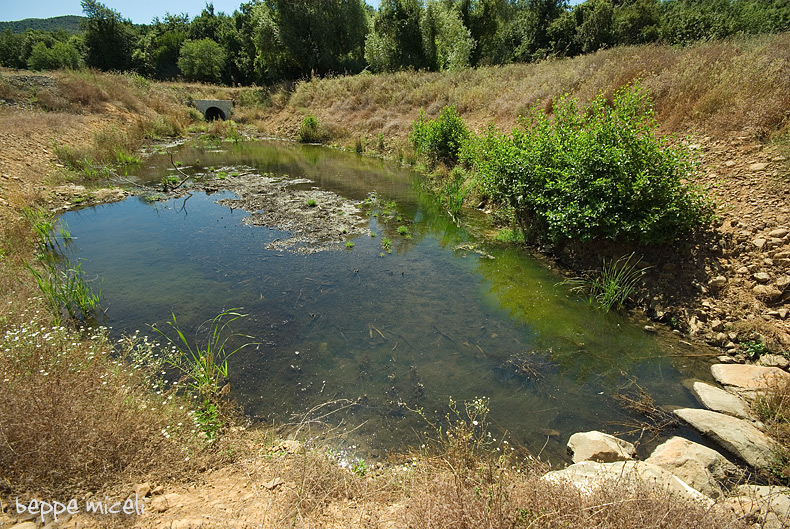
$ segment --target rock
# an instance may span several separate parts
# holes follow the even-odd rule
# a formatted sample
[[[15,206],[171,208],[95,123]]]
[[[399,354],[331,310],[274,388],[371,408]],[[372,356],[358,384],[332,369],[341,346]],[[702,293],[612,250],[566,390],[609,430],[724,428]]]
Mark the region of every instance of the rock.
[[[773,257],[777,260],[784,259],[790,259],[790,251],[782,251],[780,252],[776,252]]]
[[[782,308],[781,308],[776,311],[781,319],[787,319],[789,313],[788,309]]]
[[[754,171],[762,171],[767,168],[767,164],[765,163],[760,162],[758,163],[754,163],[750,165],[749,166],[749,170]]]
[[[734,495],[726,499],[722,504],[732,509],[738,518],[754,520],[758,526],[764,529],[783,529],[787,527],[787,522],[790,515],[788,502],[790,502],[790,490],[785,487],[770,486],[740,485],[732,491]]]
[[[700,404],[709,410],[718,412],[744,419],[752,419],[747,403],[739,397],[722,389],[700,381],[694,381],[687,385],[690,390]]]
[[[564,469],[547,473],[542,479],[552,482],[570,482],[582,491],[588,493],[594,492],[598,487],[616,484],[622,484],[627,487],[631,487],[640,485],[669,492],[691,500],[701,502],[708,506],[714,504],[711,499],[692,488],[670,472],[658,466],[642,461],[621,461],[609,463],[602,463],[590,461],[584,461],[571,465]]]
[[[150,506],[152,511],[157,512],[163,512],[176,505],[176,502],[179,497],[178,494],[172,494],[168,494],[154,497],[151,501]]]
[[[138,484],[133,486],[132,491],[140,498],[142,498],[150,495],[152,490],[150,484],[146,482],[147,483]]]
[[[766,245],[767,241],[767,239],[763,238],[757,238],[752,241],[752,244],[758,248],[758,249],[762,250],[765,245]]]
[[[757,360],[757,365],[761,366],[770,367],[776,367],[784,370],[790,367],[790,360],[786,357],[781,355],[775,354],[764,354]]]
[[[727,283],[727,278],[723,276],[717,276],[708,281],[708,285],[713,288],[720,288],[724,287]]]
[[[772,440],[749,422],[720,413],[708,410],[686,408],[674,410],[674,414],[704,435],[710,438],[726,450],[756,468],[761,468],[769,465],[773,460],[774,445]]]
[[[37,529],[37,525],[35,522],[29,521],[25,521],[27,522],[20,523],[10,527],[10,529]]]
[[[785,228],[779,228],[772,230],[768,235],[772,238],[783,238],[788,235],[789,232],[790,234],[790,230],[789,230]]]
[[[790,276],[783,276],[779,278],[778,278],[775,283],[776,287],[780,290],[783,291],[787,290],[788,286],[790,286]]]
[[[285,482],[282,478],[278,477],[277,477],[263,484],[263,487],[267,489],[268,490],[272,490],[281,485],[285,483]]]
[[[767,512],[772,512],[778,516],[781,520],[787,520],[790,515],[790,488],[779,486],[741,485],[735,488],[735,493],[740,496],[751,498],[757,503],[762,511]]]
[[[636,453],[634,445],[610,435],[597,431],[574,433],[568,441],[568,450],[572,455],[572,460],[576,463],[583,461],[594,461],[606,463],[625,460],[632,459]]]
[[[711,373],[716,381],[725,386],[729,386],[739,392],[763,392],[778,381],[785,381],[790,380],[790,374],[776,367],[769,367],[750,365],[716,364],[711,367]]]
[[[302,452],[302,445],[299,441],[293,440],[286,440],[281,442],[271,450],[272,453],[280,451],[284,451],[289,454],[296,454]]]
[[[753,279],[759,283],[763,284],[768,283],[771,279],[770,275],[768,273],[764,272],[759,272],[752,275],[752,279]]]
[[[782,295],[782,291],[776,287],[772,285],[765,285],[761,284],[756,286],[752,290],[752,292],[757,299],[761,301],[770,303],[775,301],[779,299]]]
[[[719,483],[738,472],[737,467],[720,454],[714,450],[681,437],[676,436],[659,445],[645,461],[663,468],[678,477],[685,483],[709,497],[716,498],[723,494]]]
[[[649,325],[645,325],[643,329],[646,332],[654,334],[657,333],[657,329],[655,326]]]
[[[710,324],[711,330],[715,332],[722,332],[724,329],[724,324],[721,320],[717,319],[714,319]],[[725,337],[726,339],[726,334]]]

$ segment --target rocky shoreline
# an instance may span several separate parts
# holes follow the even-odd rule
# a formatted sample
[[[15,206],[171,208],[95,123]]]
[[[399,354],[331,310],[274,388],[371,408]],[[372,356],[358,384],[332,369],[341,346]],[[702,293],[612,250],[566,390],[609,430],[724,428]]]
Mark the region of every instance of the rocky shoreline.
[[[790,488],[749,483],[755,473],[772,464],[777,444],[763,432],[764,427],[751,409],[762,395],[777,384],[790,384],[790,373],[782,369],[749,365],[715,364],[710,369],[719,387],[699,381],[689,381],[690,389],[702,407],[674,409],[673,414],[721,449],[716,450],[679,436],[672,437],[657,447],[643,461],[637,461],[635,445],[599,431],[575,433],[570,438],[567,447],[574,463],[564,469],[550,472],[543,479],[569,481],[585,492],[617,480],[670,492],[688,500],[729,509],[738,517],[758,524],[764,529],[780,529],[790,524]]]

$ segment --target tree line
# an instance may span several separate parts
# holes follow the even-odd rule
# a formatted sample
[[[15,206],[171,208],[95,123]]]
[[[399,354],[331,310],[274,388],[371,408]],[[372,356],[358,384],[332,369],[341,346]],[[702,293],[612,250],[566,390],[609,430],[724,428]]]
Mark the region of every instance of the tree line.
[[[436,71],[574,56],[613,46],[649,43],[678,45],[741,34],[774,33],[790,29],[790,0],[589,0],[572,7],[564,0],[382,0],[377,11],[362,0],[251,0],[230,14],[216,11],[209,2],[201,14],[190,20],[186,14],[168,15],[139,26],[96,0],[83,0],[83,33],[31,30],[23,34],[0,32],[0,65],[11,68],[47,69],[91,67],[107,71],[129,71],[160,80],[180,79],[227,84],[266,84],[318,75],[353,74],[364,71],[383,72],[410,69]]]

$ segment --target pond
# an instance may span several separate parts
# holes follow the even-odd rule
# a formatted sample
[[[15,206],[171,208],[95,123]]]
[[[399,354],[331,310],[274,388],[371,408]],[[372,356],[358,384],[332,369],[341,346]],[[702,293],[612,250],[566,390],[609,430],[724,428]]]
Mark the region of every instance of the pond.
[[[298,192],[331,193],[360,205],[359,212],[342,212],[361,230],[348,230],[330,251],[310,243],[280,246],[291,235],[281,226],[251,225],[250,220],[267,208],[249,212],[234,206],[239,193],[195,183],[186,195],[154,201],[140,197],[63,214],[74,240],[70,250],[89,278],[102,278],[102,303],[114,335],[139,331],[154,336],[151,323],[163,328],[174,313],[182,330],[194,329],[223,310],[240,306],[248,317],[234,323],[234,330],[251,336],[258,345],[245,348],[230,359],[231,392],[252,419],[278,423],[306,422],[321,416],[337,448],[375,458],[423,442],[428,425],[414,410],[421,408],[429,419],[442,422],[450,397],[460,402],[489,397],[493,431],[508,431],[510,442],[557,462],[567,459],[565,444],[572,433],[586,430],[623,431],[630,417],[612,397],[635,379],[660,405],[695,406],[681,380],[691,376],[706,377],[706,365],[673,335],[661,337],[646,333],[641,326],[615,313],[604,314],[560,284],[564,278],[519,248],[485,240],[480,236],[487,226],[482,213],[469,212],[458,227],[417,184],[420,176],[391,162],[318,147],[275,142],[245,142],[239,145],[178,146],[174,158],[183,171],[205,181],[259,180],[274,177],[292,197]],[[155,183],[175,172],[168,156],[156,153],[130,177],[139,183]]]

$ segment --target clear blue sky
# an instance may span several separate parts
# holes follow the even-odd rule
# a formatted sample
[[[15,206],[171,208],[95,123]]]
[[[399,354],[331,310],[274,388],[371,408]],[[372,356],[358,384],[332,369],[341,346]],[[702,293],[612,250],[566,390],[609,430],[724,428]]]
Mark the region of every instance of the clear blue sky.
[[[135,23],[149,23],[156,17],[163,18],[167,13],[174,14],[186,13],[191,17],[198,16],[207,3],[203,0],[99,0],[105,5],[121,13],[124,18],[130,19]],[[46,18],[64,15],[83,15],[80,0],[0,0],[0,21],[13,21],[29,18]],[[247,0],[213,0],[215,12],[224,12],[230,14],[242,3]],[[379,0],[367,0],[368,4],[378,7]],[[572,0],[571,4],[579,3],[583,0]]]

